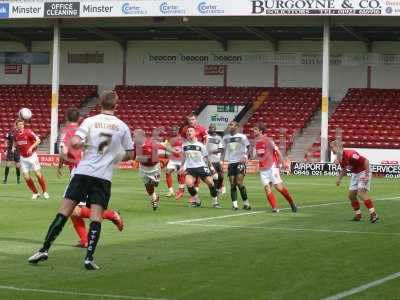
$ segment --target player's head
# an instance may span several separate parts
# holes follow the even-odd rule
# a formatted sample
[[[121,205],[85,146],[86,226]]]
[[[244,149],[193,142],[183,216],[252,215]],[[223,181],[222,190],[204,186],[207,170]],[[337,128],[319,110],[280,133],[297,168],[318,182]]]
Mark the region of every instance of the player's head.
[[[212,123],[209,125],[209,132],[211,135],[215,135],[216,133],[216,124]]]
[[[23,131],[24,127],[24,121],[21,119],[17,119],[15,122],[15,127],[17,131]]]
[[[171,134],[174,138],[175,137],[179,135],[179,126],[177,125],[173,125],[171,128]]]
[[[116,109],[117,104],[118,100],[118,96],[116,92],[114,91],[106,91],[101,95],[100,100],[100,104],[103,110],[112,111]]]
[[[336,140],[334,140],[330,142],[330,147],[332,151],[335,155],[341,154],[341,148],[339,144]]]
[[[228,125],[228,129],[229,133],[233,134],[237,133],[239,129],[239,125],[237,121],[231,121]]]
[[[80,113],[78,109],[74,107],[72,107],[68,109],[66,113],[66,120],[69,122],[73,123],[77,123],[79,119],[80,115]]]
[[[191,141],[194,141],[196,138],[196,131],[195,127],[191,126],[188,126],[186,136],[187,134],[187,139]]]
[[[197,117],[194,113],[190,113],[187,117],[186,116],[187,120],[189,126],[196,126],[197,124]]]
[[[143,145],[144,143],[145,137],[146,139],[146,134],[144,130],[140,129],[135,129],[133,133],[133,139],[135,144],[138,145]]]
[[[266,127],[264,123],[257,123],[253,128],[253,132],[256,137],[259,136],[260,136],[266,131]]]

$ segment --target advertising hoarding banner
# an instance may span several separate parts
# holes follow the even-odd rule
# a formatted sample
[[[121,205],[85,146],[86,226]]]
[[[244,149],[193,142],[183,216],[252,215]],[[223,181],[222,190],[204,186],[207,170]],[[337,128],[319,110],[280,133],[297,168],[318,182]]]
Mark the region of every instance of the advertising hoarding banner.
[[[199,115],[198,118],[199,123],[208,128],[211,123],[215,124],[218,132],[225,131],[228,125],[228,123],[234,119],[244,107],[243,105],[207,105]]]
[[[291,162],[291,174],[295,175],[316,176],[337,176],[341,169],[340,165],[332,163],[319,163],[297,162]],[[384,165],[380,164],[371,164],[370,169],[374,176],[382,176],[386,178],[400,178],[400,164],[388,164]],[[347,174],[350,175],[350,173]]]
[[[10,1],[0,2],[0,18],[35,18],[98,17],[136,17],[145,16],[149,17],[168,16],[267,16],[271,15],[280,16],[394,16],[400,16],[400,1],[394,0],[234,0],[199,0],[195,1],[175,0],[126,0],[104,1],[85,0],[72,2],[66,1],[27,0],[23,1]]]

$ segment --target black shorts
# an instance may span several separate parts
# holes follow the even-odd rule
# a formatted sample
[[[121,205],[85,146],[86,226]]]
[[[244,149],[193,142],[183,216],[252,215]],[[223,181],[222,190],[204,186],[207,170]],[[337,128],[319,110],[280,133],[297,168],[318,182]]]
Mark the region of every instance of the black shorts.
[[[211,176],[211,173],[209,168],[207,167],[199,167],[197,168],[190,168],[186,169],[186,174],[190,175],[196,178],[202,178],[202,179],[206,177]]]
[[[216,172],[216,173],[220,174],[222,173],[223,175],[223,168],[221,163],[219,162],[213,162],[212,165],[214,168]]]
[[[17,163],[21,162],[20,161],[20,156],[19,151],[8,151],[6,157],[6,161],[13,161]]]
[[[86,175],[76,174],[72,178],[69,184],[65,193],[64,197],[72,200],[76,202],[86,201],[87,206],[90,207],[91,204],[96,204],[100,205],[105,209],[107,209],[109,200],[111,195],[111,183],[110,181]]]
[[[245,163],[241,162],[237,162],[239,163],[232,163],[228,165],[228,176],[246,175],[246,167]]]

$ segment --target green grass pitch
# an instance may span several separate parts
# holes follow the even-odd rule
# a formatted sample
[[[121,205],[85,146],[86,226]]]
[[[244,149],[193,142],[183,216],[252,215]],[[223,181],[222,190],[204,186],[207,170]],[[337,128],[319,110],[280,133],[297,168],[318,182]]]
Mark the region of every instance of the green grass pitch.
[[[350,222],[352,215],[351,208],[346,199],[348,179],[338,188],[333,177],[302,177],[292,176],[283,178],[300,207],[297,214],[292,213],[281,196],[277,195],[280,208],[285,208],[278,214],[272,214],[263,194],[258,175],[247,175],[246,182],[249,198],[253,207],[253,211],[232,211],[228,193],[222,196],[222,209],[212,209],[207,190],[202,184],[200,195],[204,205],[200,208],[187,208],[187,196],[180,202],[162,196],[159,211],[152,212],[137,171],[119,171],[115,173],[110,208],[119,209],[125,221],[125,230],[119,233],[111,222],[105,221],[95,257],[102,270],[88,273],[83,267],[84,250],[72,247],[78,240],[69,221],[49,253],[49,260],[36,266],[27,264],[27,258],[37,250],[57,209],[68,180],[67,174],[59,180],[54,169],[45,169],[51,199],[33,201],[25,184],[16,185],[14,172],[11,168],[9,184],[0,186],[0,299],[125,299],[229,299],[322,299],[400,271],[400,186],[398,180],[374,179],[371,192],[381,219],[378,224],[370,224],[363,205],[364,219],[358,223]],[[400,299],[400,279],[398,278],[349,297],[345,299]],[[163,196],[167,190],[162,182],[158,190]],[[201,219],[189,222],[176,222],[190,219]]]

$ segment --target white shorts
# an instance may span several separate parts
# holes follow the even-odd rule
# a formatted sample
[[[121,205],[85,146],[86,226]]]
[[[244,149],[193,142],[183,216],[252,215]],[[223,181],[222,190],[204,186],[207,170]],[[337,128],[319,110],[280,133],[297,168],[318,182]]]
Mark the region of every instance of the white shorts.
[[[29,157],[22,157],[21,155],[20,161],[21,169],[22,173],[28,173],[31,171],[39,171],[41,168],[38,157],[36,152]]]
[[[260,176],[263,186],[269,185],[271,183],[274,185],[282,183],[282,180],[280,176],[280,169],[276,167],[272,167],[266,170],[260,170]]]
[[[160,164],[157,164],[153,166],[144,166],[140,165],[139,173],[142,180],[144,184],[148,184],[151,181],[158,183],[160,181],[161,175],[161,171]]]
[[[181,164],[181,162],[179,161],[169,160],[169,161],[166,168],[168,169],[166,170],[172,170],[176,172],[179,171]]]
[[[361,189],[365,189],[368,191],[370,191],[371,182],[372,176],[372,172],[363,171],[361,172],[356,174],[352,174],[350,181],[350,185],[349,190],[351,191],[355,191]]]

